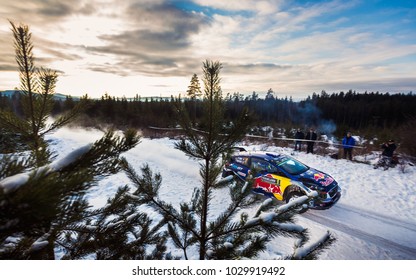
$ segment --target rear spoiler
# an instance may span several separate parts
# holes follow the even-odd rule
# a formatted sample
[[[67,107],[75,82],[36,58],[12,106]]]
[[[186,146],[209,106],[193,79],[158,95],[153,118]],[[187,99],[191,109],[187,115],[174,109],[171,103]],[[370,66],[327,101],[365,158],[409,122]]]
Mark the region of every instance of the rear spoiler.
[[[245,148],[241,147],[234,147],[231,149],[236,150],[240,152],[246,152],[247,150]]]

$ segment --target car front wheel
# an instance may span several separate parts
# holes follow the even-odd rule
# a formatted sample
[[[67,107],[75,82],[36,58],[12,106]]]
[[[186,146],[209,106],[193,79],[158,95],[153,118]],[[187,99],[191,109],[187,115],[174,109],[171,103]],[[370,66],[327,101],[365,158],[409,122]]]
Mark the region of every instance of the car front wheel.
[[[289,202],[294,200],[300,197],[306,195],[302,193],[297,191],[293,191],[288,194],[286,198],[286,203],[290,203]],[[307,208],[306,204],[304,204],[296,207],[295,210],[299,212],[299,213],[303,213],[307,211],[308,210],[308,206]]]

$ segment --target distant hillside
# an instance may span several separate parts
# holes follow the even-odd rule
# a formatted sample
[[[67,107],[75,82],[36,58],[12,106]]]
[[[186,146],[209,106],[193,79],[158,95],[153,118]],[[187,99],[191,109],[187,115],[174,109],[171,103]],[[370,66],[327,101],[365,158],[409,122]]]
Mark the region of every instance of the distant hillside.
[[[12,97],[15,93],[19,93],[19,91],[15,90],[7,90],[5,91],[0,91],[0,94],[3,96]]]
[[[17,94],[21,94],[23,92],[19,90],[6,90],[4,91],[0,91],[0,95],[3,96],[9,97],[10,99],[13,95]],[[71,97],[69,95],[65,95],[60,93],[55,93],[54,95],[54,99],[57,100],[64,100],[68,97]],[[72,99],[75,100],[79,100],[79,97],[73,97],[71,96]]]

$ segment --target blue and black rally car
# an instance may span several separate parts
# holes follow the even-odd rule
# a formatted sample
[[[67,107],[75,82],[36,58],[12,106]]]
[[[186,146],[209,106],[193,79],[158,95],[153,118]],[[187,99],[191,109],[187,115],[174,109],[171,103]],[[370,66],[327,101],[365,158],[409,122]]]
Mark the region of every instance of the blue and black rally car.
[[[315,190],[319,194],[309,203],[308,208],[315,209],[328,209],[338,202],[341,196],[341,189],[335,179],[329,175],[323,172],[310,167],[287,155],[263,152],[249,152],[243,151],[233,155],[230,160],[224,167],[222,175],[224,177],[234,175],[244,181],[251,175],[254,180],[253,187],[253,192],[276,198],[277,200],[288,202],[293,199],[305,195]]]

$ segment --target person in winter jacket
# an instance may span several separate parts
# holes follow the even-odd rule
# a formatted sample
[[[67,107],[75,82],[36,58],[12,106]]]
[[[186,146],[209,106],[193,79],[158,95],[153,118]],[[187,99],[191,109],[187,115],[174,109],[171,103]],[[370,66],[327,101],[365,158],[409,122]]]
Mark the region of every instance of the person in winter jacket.
[[[389,140],[388,142],[381,145],[382,150],[383,148],[382,156],[385,156],[391,158],[393,157],[393,154],[395,150],[397,147],[394,141],[395,140]]]
[[[302,141],[305,137],[304,133],[300,130],[302,129],[297,129],[297,131],[295,135],[295,146],[294,150],[296,151],[298,151],[296,150],[301,151]]]
[[[317,138],[317,134],[315,132],[313,128],[311,128],[309,132],[306,135],[305,140],[307,140],[307,153],[313,153],[314,144]]]
[[[382,167],[386,170],[390,167],[394,166],[393,154],[397,147],[394,141],[395,140],[389,140],[388,142],[381,145],[381,147],[383,150],[380,159],[374,167],[375,168]]]
[[[343,137],[342,143],[344,151],[344,155],[343,153],[344,159],[346,159],[352,160],[352,152],[355,145],[355,139],[352,137],[350,132],[348,132],[344,138]]]

